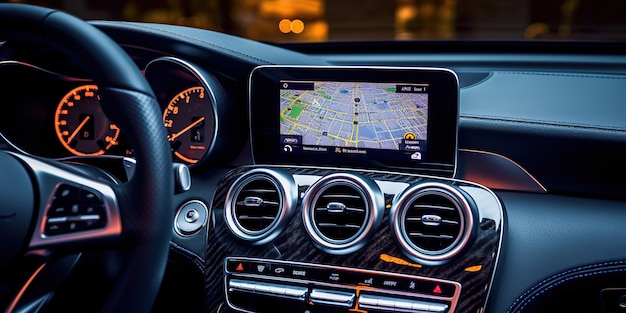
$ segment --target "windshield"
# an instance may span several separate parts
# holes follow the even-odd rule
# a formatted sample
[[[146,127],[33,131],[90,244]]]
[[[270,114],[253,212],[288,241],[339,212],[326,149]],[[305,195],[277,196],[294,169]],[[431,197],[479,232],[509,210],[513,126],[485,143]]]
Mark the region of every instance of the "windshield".
[[[39,0],[25,1],[14,0],[8,1],[34,4],[61,9],[85,19],[97,19],[151,22],[182,25],[219,31],[260,41],[277,42],[366,41],[415,40],[621,40],[626,39],[626,1],[614,0],[383,0],[90,0],[78,1],[56,0]]]

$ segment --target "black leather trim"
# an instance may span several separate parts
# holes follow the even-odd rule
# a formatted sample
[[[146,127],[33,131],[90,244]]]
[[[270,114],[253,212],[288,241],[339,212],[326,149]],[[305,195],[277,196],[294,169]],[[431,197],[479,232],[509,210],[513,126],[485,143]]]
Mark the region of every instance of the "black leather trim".
[[[623,225],[626,218],[626,201],[616,201],[514,192],[496,192],[506,210],[506,216],[499,262],[486,312],[505,312],[520,295],[540,283],[543,279],[575,268],[604,263],[608,260],[626,260],[626,229]],[[626,284],[626,278],[621,280]]]
[[[600,295],[601,291],[606,288],[625,287],[624,279],[626,271],[626,261],[615,261],[583,266],[562,272],[545,279],[520,295],[507,311],[513,313],[534,312],[551,312],[556,309],[562,311],[599,312],[603,310]]]
[[[195,268],[200,273],[204,274],[205,270],[204,259],[190,250],[189,250],[184,247],[179,245],[172,241],[171,240],[170,245],[171,252],[175,253],[185,259],[192,264]]]

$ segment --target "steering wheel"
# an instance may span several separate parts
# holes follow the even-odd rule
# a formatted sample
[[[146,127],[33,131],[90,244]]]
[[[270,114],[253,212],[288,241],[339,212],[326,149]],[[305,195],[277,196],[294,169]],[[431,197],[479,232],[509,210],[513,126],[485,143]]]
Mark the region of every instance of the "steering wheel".
[[[160,118],[159,106],[151,89],[134,62],[117,44],[90,24],[60,11],[22,4],[0,4],[0,41],[16,41],[46,44],[67,53],[85,69],[98,86],[103,111],[126,135],[134,149],[136,168],[131,178],[126,183],[115,183],[96,178],[65,163],[12,152],[0,151],[0,213],[0,274],[10,272],[26,254],[86,250],[94,247],[117,247],[123,259],[120,273],[102,309],[106,312],[146,312],[150,310],[158,292],[164,274],[169,248],[172,197],[174,189],[170,148],[167,142],[167,134]]]

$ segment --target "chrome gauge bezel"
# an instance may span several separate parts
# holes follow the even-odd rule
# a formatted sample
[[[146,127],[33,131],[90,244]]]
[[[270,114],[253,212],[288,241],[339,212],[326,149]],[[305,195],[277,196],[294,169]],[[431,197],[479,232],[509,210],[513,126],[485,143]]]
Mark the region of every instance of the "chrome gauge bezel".
[[[153,89],[162,91],[157,95],[164,117],[168,106],[181,92],[193,87],[202,87],[210,104],[210,111],[206,112],[198,112],[197,115],[205,117],[207,122],[207,127],[211,127],[210,138],[204,139],[207,143],[206,153],[194,163],[178,158],[174,153],[173,156],[187,165],[191,168],[198,167],[208,160],[216,157],[219,153],[216,148],[223,121],[220,117],[218,106],[222,106],[227,102],[227,98],[220,84],[213,75],[203,70],[198,66],[190,62],[174,57],[162,57],[153,60],[147,64],[144,70],[144,74],[146,78],[151,84]],[[172,87],[172,76],[181,79],[178,83],[180,86],[174,89]]]

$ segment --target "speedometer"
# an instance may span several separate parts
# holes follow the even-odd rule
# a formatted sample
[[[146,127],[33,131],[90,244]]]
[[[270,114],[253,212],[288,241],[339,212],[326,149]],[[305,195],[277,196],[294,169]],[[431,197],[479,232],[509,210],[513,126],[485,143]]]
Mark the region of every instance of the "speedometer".
[[[78,156],[85,156],[102,155],[109,149],[119,143],[117,142],[120,132],[119,128],[108,120],[102,110],[99,100],[98,89],[96,85],[84,85],[76,88],[67,93],[62,99],[58,105],[55,113],[54,120],[56,134],[62,145],[71,153]]]
[[[169,103],[163,114],[163,122],[168,131],[168,139],[175,157],[189,164],[194,164],[201,160],[208,152],[212,141],[213,131],[215,122],[212,113],[211,101],[204,88],[199,86],[186,89],[175,96]]]

